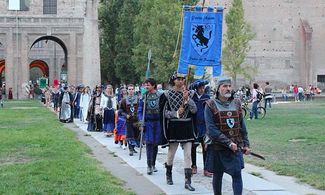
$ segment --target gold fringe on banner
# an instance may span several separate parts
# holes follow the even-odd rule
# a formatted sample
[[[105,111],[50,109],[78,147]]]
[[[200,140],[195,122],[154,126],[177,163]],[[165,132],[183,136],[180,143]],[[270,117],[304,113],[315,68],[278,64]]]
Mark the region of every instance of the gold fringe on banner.
[[[181,30],[182,32],[183,22],[183,10],[181,13],[181,18],[179,28],[177,39],[177,40],[174,53],[173,56],[173,58],[176,58],[178,46],[180,38]]]

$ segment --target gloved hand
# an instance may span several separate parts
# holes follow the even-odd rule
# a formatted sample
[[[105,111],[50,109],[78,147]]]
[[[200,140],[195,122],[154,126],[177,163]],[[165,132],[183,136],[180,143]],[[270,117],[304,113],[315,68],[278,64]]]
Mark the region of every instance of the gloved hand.
[[[143,131],[144,129],[143,125],[142,127],[141,125],[138,129],[140,130],[138,131]]]
[[[138,121],[138,125],[140,129],[141,126],[142,128],[146,125],[145,124],[143,120],[139,120],[141,121]]]

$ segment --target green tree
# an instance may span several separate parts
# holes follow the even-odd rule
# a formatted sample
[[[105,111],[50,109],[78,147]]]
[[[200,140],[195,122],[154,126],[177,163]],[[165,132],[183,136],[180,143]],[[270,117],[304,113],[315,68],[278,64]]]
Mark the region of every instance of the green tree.
[[[99,16],[100,24],[99,22],[100,32],[100,46],[101,68],[101,78],[104,83],[109,82],[114,85],[120,83],[120,79],[116,77],[115,67],[116,67],[114,60],[115,60],[117,53],[115,49],[116,41],[115,42],[116,36],[116,32],[118,28],[118,14],[123,4],[123,0],[103,0],[100,5],[99,10]]]
[[[138,75],[135,70],[135,66],[132,62],[133,51],[132,50],[134,46],[134,38],[133,40],[134,28],[135,18],[139,11],[138,4],[138,0],[124,0],[123,4],[120,11],[118,15],[118,27],[116,36],[115,41],[115,45],[116,57],[114,61],[115,67],[116,76],[126,83],[135,83],[140,80]]]
[[[249,45],[249,41],[253,39],[255,35],[252,31],[250,25],[245,22],[244,15],[244,11],[243,7],[242,0],[233,0],[232,6],[229,11],[225,18],[226,19],[227,29],[224,42],[225,46],[223,50],[222,59],[223,66],[225,71],[229,73],[232,78],[234,82],[234,85],[236,88],[237,78],[238,75],[242,75],[246,78],[249,78],[252,74],[252,73],[256,72],[256,68],[250,65],[244,64],[244,62],[247,52],[250,48]]]
[[[101,38],[100,36],[101,60],[102,80],[108,82],[115,84],[122,82],[129,83],[137,83],[144,80],[147,62],[147,53],[150,48],[152,51],[152,56],[151,67],[152,77],[156,78],[159,82],[167,82],[171,73],[177,69],[179,50],[177,52],[177,56],[173,57],[177,39],[181,17],[182,5],[186,4],[191,5],[198,1],[190,0],[179,1],[169,0],[102,0],[99,10]]]
[[[151,18],[154,14],[151,9],[154,5],[155,1],[145,0],[140,0],[139,3],[139,13],[136,17],[135,19],[134,38],[134,44],[132,60],[133,64],[135,64],[137,74],[140,75],[140,80],[144,80],[146,68],[147,66],[147,54],[149,50],[152,46],[151,45],[151,36],[149,33],[149,28],[151,27],[151,23],[152,19]]]
[[[182,14],[182,5],[185,4],[193,5],[194,1],[156,0],[140,0],[140,13],[136,16],[135,35],[135,46],[133,50],[134,54],[132,61],[136,66],[137,72],[141,77],[143,79],[145,75],[147,60],[147,53],[150,48],[152,51],[151,75],[159,82],[167,82],[171,73],[177,70],[179,55],[179,51],[177,51],[177,56],[173,57],[180,25]]]

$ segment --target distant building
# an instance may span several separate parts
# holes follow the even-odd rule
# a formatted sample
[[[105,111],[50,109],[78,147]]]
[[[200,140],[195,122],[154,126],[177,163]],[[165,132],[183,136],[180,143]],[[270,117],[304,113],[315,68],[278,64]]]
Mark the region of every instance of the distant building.
[[[256,66],[258,71],[253,80],[254,82],[263,83],[268,80],[276,89],[293,83],[306,87],[310,84],[325,89],[325,0],[319,0],[243,0],[246,21],[251,25],[253,30],[257,35],[250,43],[251,47],[246,59],[246,63]],[[204,5],[210,5],[214,6],[218,3],[226,8],[225,16],[231,6],[232,0],[206,0]],[[237,84],[242,84],[252,82],[239,77]],[[225,19],[223,29],[226,33]]]
[[[15,99],[23,99],[28,97],[23,86],[31,80],[35,80],[40,76],[48,77],[50,86],[54,80],[60,80],[67,83],[76,85],[82,83],[86,85],[94,86],[100,82],[99,34],[98,33],[98,0],[6,0],[0,2],[0,81],[5,82],[7,93],[9,88],[13,88],[13,95]]]

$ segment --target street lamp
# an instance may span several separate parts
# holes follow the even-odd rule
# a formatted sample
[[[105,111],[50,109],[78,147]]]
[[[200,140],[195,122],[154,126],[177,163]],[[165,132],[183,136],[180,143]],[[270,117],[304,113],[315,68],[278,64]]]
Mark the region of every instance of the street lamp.
[[[67,83],[67,69],[64,63],[61,68],[60,77],[60,83],[62,84],[63,83]]]

